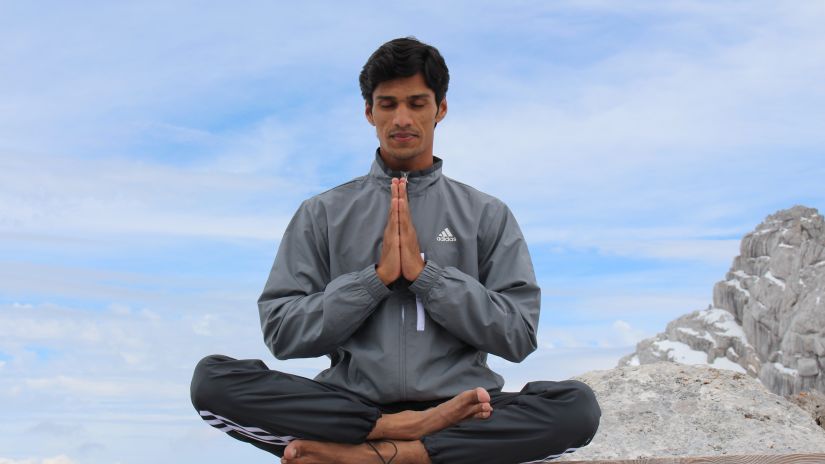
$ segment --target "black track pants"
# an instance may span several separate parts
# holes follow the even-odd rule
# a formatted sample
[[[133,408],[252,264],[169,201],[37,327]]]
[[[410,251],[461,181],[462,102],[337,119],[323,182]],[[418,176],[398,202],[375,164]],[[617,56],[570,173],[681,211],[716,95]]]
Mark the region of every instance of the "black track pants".
[[[441,401],[378,405],[347,391],[301,377],[271,370],[260,360],[237,360],[221,355],[213,355],[202,359],[195,369],[191,386],[191,399],[196,410],[207,423],[242,441],[248,442],[280,457],[290,440],[299,439],[358,444],[363,443],[381,415],[406,410],[422,410],[436,405]],[[467,420],[421,439],[433,463],[471,464],[520,463],[552,459],[586,445],[596,433],[601,413],[592,390],[581,382],[570,380],[559,382],[544,381],[528,383],[520,393],[490,392],[494,411],[488,420]]]

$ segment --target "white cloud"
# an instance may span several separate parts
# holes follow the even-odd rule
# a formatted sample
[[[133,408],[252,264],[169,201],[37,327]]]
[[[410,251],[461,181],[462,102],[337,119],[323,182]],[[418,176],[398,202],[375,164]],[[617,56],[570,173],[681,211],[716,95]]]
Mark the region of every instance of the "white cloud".
[[[193,324],[192,328],[195,333],[199,335],[208,336],[212,335],[211,324],[219,319],[216,316],[211,314],[206,314]]]
[[[0,207],[4,212],[0,222],[0,229],[15,230],[17,234],[63,234],[68,236],[97,237],[118,234],[139,234],[232,237],[272,240],[286,224],[292,212],[278,211],[275,204],[258,211],[243,212],[237,210],[252,199],[262,199],[272,190],[303,191],[298,185],[281,184],[281,180],[257,175],[201,170],[190,167],[179,167],[126,160],[94,160],[70,159],[63,156],[28,156],[15,157],[2,163],[4,169],[0,169]]]
[[[182,274],[178,268],[172,272],[157,270],[110,270],[75,264],[70,261],[66,264],[44,264],[24,262],[0,262],[0,290],[9,295],[33,293],[44,295],[59,295],[72,298],[113,302],[124,301],[169,310],[180,308],[193,308],[191,297],[178,289],[185,288],[199,288],[199,311],[225,310],[239,304],[253,304],[260,290],[259,286],[268,268],[261,272],[262,276],[253,282],[237,279],[229,275],[209,277]],[[132,312],[144,320],[156,319],[153,310],[145,308]],[[35,313],[22,311],[15,307],[8,309],[7,315],[21,316]],[[118,311],[107,311],[114,317],[125,317],[132,313],[122,314]],[[33,338],[50,327],[34,329],[31,333]],[[0,331],[17,331],[16,327],[1,327]]]
[[[361,60],[362,52],[352,47],[337,48],[336,53],[329,54],[327,35],[305,34],[309,24],[331,34],[335,31],[344,36],[350,31],[358,30],[359,20],[356,16],[339,14],[339,8],[320,8],[298,5],[252,5],[229,8],[217,5],[207,8],[181,3],[148,2],[140,5],[111,5],[104,9],[65,8],[58,4],[51,5],[56,16],[44,17],[38,9],[24,6],[16,9],[16,21],[9,23],[3,32],[13,46],[6,47],[0,59],[3,68],[16,70],[0,78],[0,88],[5,89],[3,115],[15,114],[0,125],[8,128],[14,140],[37,142],[37,129],[48,127],[55,139],[42,138],[41,144],[56,142],[99,146],[109,141],[83,139],[98,132],[120,141],[129,128],[119,125],[123,118],[135,123],[158,116],[176,120],[182,108],[224,108],[242,102],[244,107],[259,105],[263,87],[277,89],[291,82],[317,80],[319,75],[295,70],[339,63],[356,53]],[[35,31],[25,25],[36,20],[42,27]],[[351,4],[347,9],[351,14],[363,8]],[[267,53],[260,47],[278,44]],[[142,32],[147,30],[154,31],[149,37]]]
[[[766,202],[810,196],[814,178],[821,174],[817,157],[825,136],[819,128],[825,96],[818,82],[825,80],[825,63],[809,58],[825,54],[825,32],[811,26],[811,14],[822,19],[822,12],[782,7],[775,17],[770,6],[757,10],[731,7],[753,21],[741,21],[742,15],[726,16],[737,20],[715,19],[718,7],[704,6],[700,8],[676,8],[674,13],[690,10],[688,17],[664,15],[662,28],[681,23],[685,29],[661,34],[656,40],[628,44],[594,63],[569,67],[537,59],[529,69],[513,68],[519,73],[494,75],[497,81],[511,80],[509,85],[496,82],[494,99],[487,98],[489,89],[479,97],[451,100],[453,112],[444,123],[436,151],[445,153],[451,175],[505,198],[536,216],[539,225],[588,227],[593,218],[602,218],[600,225],[688,223],[688,215],[723,207],[740,218],[744,208],[758,208],[763,215]],[[674,47],[673,39],[703,39],[692,47]],[[714,223],[702,222],[695,225],[713,227]],[[654,15],[670,9],[657,7]],[[596,10],[613,9],[599,4]]]
[[[666,260],[672,259],[698,261],[716,264],[729,264],[739,251],[740,239],[712,238],[722,236],[743,236],[747,230],[743,227],[722,229],[713,227],[703,228],[699,226],[691,227],[604,227],[596,228],[583,225],[568,225],[564,227],[554,227],[542,224],[524,226],[522,231],[530,244],[553,243],[573,250],[592,249],[604,254],[629,257],[636,259],[650,258]],[[527,222],[534,222],[535,213],[527,213],[526,218]]]
[[[52,458],[43,458],[43,464],[72,464],[75,462],[68,457],[64,455],[60,455]]]
[[[60,308],[47,306],[43,308],[33,308],[23,312],[5,310],[0,307],[0,336],[5,341],[16,340],[30,342],[35,341],[64,341],[70,343],[76,343],[95,344],[100,342],[102,337],[101,321],[95,321],[94,315],[73,314]],[[81,316],[76,319],[71,318],[72,315]]]
[[[38,459],[34,458],[26,459],[14,459],[4,458],[0,457],[0,464],[73,464],[76,462],[64,455],[60,455],[50,458],[46,458]]]
[[[821,146],[823,140],[816,115],[823,97],[816,84],[825,78],[825,65],[809,58],[825,53],[821,29],[814,25],[823,12],[810,6],[744,8],[740,5],[647,6],[624,2],[619,6],[596,3],[535,6],[542,14],[491,6],[472,25],[474,29],[506,19],[522,21],[538,43],[567,34],[569,40],[591,33],[599,24],[565,22],[553,14],[582,12],[639,17],[661,15],[662,28],[648,26],[657,41],[633,42],[575,67],[556,60],[549,42],[546,58],[528,60],[530,67],[499,67],[479,72],[489,61],[469,60],[481,45],[444,43],[455,55],[454,80],[458,88],[452,114],[439,130],[437,150],[446,153],[448,173],[511,200],[517,208],[534,210],[536,226],[577,224],[578,215],[594,217],[607,201],[611,221],[623,216],[633,223],[666,205],[673,209],[706,210],[726,201],[733,212],[776,192],[749,187],[767,183],[776,170],[749,168],[752,149],[799,144]],[[71,119],[78,129],[77,108],[109,115],[112,106],[149,105],[113,123],[130,125],[113,131],[125,139],[155,139],[197,147],[200,155],[177,166],[122,158],[86,159],[71,155],[72,146],[60,141],[36,152],[6,153],[0,171],[0,226],[33,237],[51,232],[79,236],[121,233],[271,239],[279,236],[298,200],[321,187],[325,155],[305,148],[334,145],[343,152],[369,145],[369,129],[359,116],[357,89],[316,111],[312,98],[288,116],[272,112],[232,130],[211,130],[142,116],[169,114],[169,109],[148,95],[186,106],[242,79],[282,79],[283,69],[318,61],[347,62],[354,74],[367,51],[352,47],[337,49],[334,58],[322,52],[324,39],[293,40],[301,21],[286,21],[279,30],[256,19],[229,45],[224,39],[222,19],[250,13],[219,8],[198,12],[199,27],[185,35],[174,35],[179,29],[124,6],[101,12],[87,12],[84,20],[103,27],[72,35],[72,40],[58,51],[49,47],[36,63],[23,58],[15,67],[83,58],[114,77],[103,86],[88,69],[80,70],[58,90],[74,99],[64,102],[38,90],[24,94],[27,99],[43,99],[28,124],[34,124],[45,114]],[[695,254],[713,260],[722,245],[703,242],[670,242],[645,246],[626,239],[602,246],[667,257]],[[112,44],[101,43],[98,36],[122,21],[121,13],[130,17],[122,26],[127,30],[149,21],[160,28],[158,36],[137,43],[119,34]],[[339,30],[354,19],[327,8],[313,19]],[[281,43],[279,53],[261,54],[243,45],[262,42]],[[16,57],[26,58],[25,45],[36,48],[48,42],[43,36],[30,35]],[[801,192],[815,184],[797,177],[785,192]],[[250,207],[275,194],[283,206]],[[31,80],[6,76],[11,90]],[[700,50],[672,46],[687,38]],[[243,83],[230,94],[244,102]],[[90,120],[86,130],[101,130],[97,119]],[[504,59],[524,60],[521,54],[507,53]],[[36,141],[49,143],[38,126]],[[126,64],[115,48],[131,56]],[[747,174],[732,179],[738,166]],[[64,31],[59,24],[42,30]],[[289,11],[304,18],[301,7]],[[77,80],[90,88],[77,91]],[[20,111],[8,111],[19,122]],[[161,67],[157,74],[141,71]]]
[[[617,320],[612,324],[620,341],[619,346],[624,346],[633,345],[644,338],[644,332],[633,328],[628,322],[621,320]]]
[[[188,385],[173,384],[154,380],[146,381],[136,381],[132,379],[125,381],[91,380],[83,378],[61,375],[52,377],[23,379],[24,389],[47,391],[49,396],[56,396],[69,395],[100,398],[105,397],[114,397],[131,398],[152,396],[163,397],[178,397],[181,391],[188,391]]]
[[[139,366],[146,363],[148,360],[147,355],[144,353],[129,352],[121,351],[117,353],[120,354],[119,355],[127,365],[134,366]]]
[[[54,436],[59,437],[72,436],[76,436],[84,431],[85,427],[81,425],[71,424],[65,424],[54,422],[50,420],[46,420],[38,423],[26,429],[24,433],[42,436]]]
[[[621,314],[633,315],[635,317],[669,317],[687,313],[697,308],[706,307],[711,300],[712,288],[706,290],[706,297],[689,294],[679,295],[668,292],[644,291],[640,289],[634,288],[634,292],[605,291],[578,299],[575,304],[576,309],[584,312],[594,318],[601,316],[612,317]]]
[[[553,352],[555,350],[617,349],[625,347],[633,347],[639,341],[652,334],[640,329],[633,327],[627,322],[623,320],[616,320],[611,323],[594,322],[590,321],[579,323],[568,323],[561,325],[555,325],[549,324],[539,329],[539,346],[537,353]]]
[[[610,242],[600,244],[606,249],[620,255],[635,257],[650,257],[664,259],[687,259],[700,260],[713,263],[730,263],[733,257],[738,254],[740,240],[703,240],[664,240],[656,242],[647,241],[623,242]]]
[[[192,332],[198,308],[209,305],[190,298],[191,311],[162,312],[145,309],[127,313],[58,307],[54,305],[37,305],[23,310],[0,306],[0,350],[7,359],[1,370],[9,375],[0,376],[0,395],[16,398],[7,412],[26,410],[33,415],[48,403],[42,400],[64,401],[68,398],[88,405],[91,410],[108,404],[100,398],[116,399],[127,404],[137,402],[158,407],[170,402],[180,408],[181,398],[187,398],[192,371],[198,360],[206,354],[222,352],[241,358],[271,359],[261,340],[258,317],[251,302],[249,312],[239,315],[236,306],[231,305],[223,310],[234,315],[211,328],[211,337],[201,337]]]
[[[491,356],[489,361],[491,368],[505,377],[505,391],[517,391],[522,388],[524,384],[531,381],[545,380],[560,381],[594,370],[601,370],[614,368],[621,357],[633,351],[633,345],[624,347],[580,347],[545,349],[539,349],[525,360],[520,363],[511,363],[505,360]]]
[[[132,309],[127,305],[119,303],[114,303],[108,306],[110,310],[111,310],[113,314],[120,316],[127,316],[132,313]]]

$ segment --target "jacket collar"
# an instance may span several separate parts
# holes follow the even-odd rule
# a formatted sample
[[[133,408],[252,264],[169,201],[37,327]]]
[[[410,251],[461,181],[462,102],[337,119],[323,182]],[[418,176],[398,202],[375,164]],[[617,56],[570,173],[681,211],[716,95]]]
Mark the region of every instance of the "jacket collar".
[[[433,156],[433,165],[423,170],[406,172],[408,183],[408,192],[412,193],[420,191],[433,184],[441,177],[441,169],[444,161],[437,156]],[[389,184],[390,179],[394,177],[398,178],[404,176],[405,172],[399,171],[395,171],[387,167],[380,156],[379,148],[375,153],[375,159],[372,164],[370,171],[369,176]]]

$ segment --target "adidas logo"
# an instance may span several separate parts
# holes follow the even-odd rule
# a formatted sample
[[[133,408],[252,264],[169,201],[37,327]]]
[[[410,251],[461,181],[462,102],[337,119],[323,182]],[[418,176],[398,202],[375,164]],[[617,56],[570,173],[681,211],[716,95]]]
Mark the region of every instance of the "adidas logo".
[[[452,234],[448,227],[444,229],[438,235],[436,239],[437,241],[446,242],[455,242],[457,241],[456,237]]]

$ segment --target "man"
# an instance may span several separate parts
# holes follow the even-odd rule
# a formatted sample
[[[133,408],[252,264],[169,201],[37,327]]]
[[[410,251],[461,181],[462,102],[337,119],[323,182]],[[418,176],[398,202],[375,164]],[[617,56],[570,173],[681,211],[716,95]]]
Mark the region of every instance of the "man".
[[[448,68],[437,50],[410,37],[385,43],[369,58],[360,76],[366,118],[376,129],[379,145],[370,173],[309,199],[302,204],[286,230],[259,304],[264,339],[277,359],[329,356],[332,365],[312,380],[270,370],[260,361],[212,355],[199,362],[192,380],[192,400],[202,419],[235,437],[282,457],[282,463],[512,463],[550,459],[587,444],[596,432],[601,412],[591,390],[581,382],[530,382],[518,393],[502,393],[503,379],[486,366],[487,352],[518,363],[535,349],[540,297],[526,243],[512,214],[502,202],[441,174],[442,160],[433,155],[434,129],[447,113]]]

